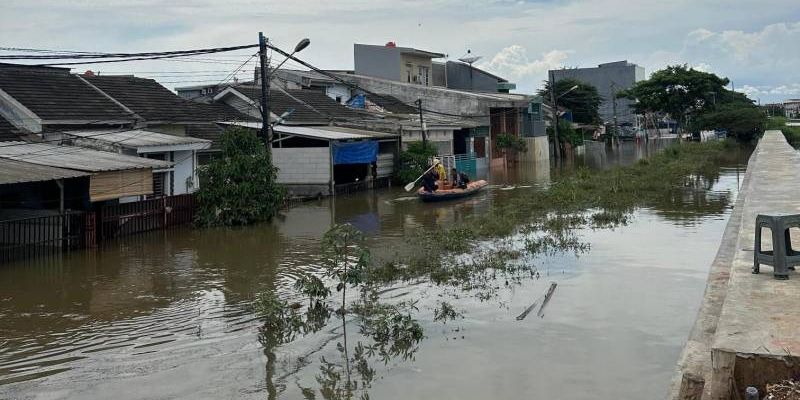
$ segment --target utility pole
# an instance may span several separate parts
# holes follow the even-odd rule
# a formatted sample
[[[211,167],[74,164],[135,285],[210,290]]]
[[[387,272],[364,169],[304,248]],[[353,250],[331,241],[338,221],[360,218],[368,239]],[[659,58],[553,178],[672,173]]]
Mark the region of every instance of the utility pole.
[[[614,130],[612,138],[612,145],[618,135],[618,130],[617,103],[617,93],[615,88],[615,84],[613,81],[610,86],[611,86],[612,96],[612,106],[613,118]]]
[[[427,147],[427,142],[426,127],[423,119],[422,104],[422,100],[420,97],[415,103],[417,104],[418,108],[419,115],[420,121],[421,133],[423,145],[423,149]]]
[[[268,100],[269,96],[269,85],[268,70],[266,52],[266,39],[261,31],[259,33],[259,49],[260,67],[261,89],[261,114],[262,120],[261,135],[266,147],[267,152],[271,154],[270,129],[270,120],[269,104]]]
[[[553,131],[554,129],[554,153],[556,160],[560,160],[560,149],[558,127],[558,108],[556,104],[555,91],[555,83],[553,73],[552,71],[549,71],[550,95],[551,101],[551,105],[554,118]]]

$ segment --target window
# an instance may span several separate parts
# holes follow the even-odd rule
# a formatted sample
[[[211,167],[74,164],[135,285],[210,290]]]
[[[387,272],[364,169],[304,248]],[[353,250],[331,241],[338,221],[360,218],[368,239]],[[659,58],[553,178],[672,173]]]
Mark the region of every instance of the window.
[[[167,172],[153,172],[153,192],[152,197],[160,197],[165,195],[166,183]]]
[[[429,68],[425,66],[419,66],[418,69],[418,77],[417,82],[423,85],[428,86],[429,82]]]
[[[336,100],[337,103],[341,104],[342,102],[342,96],[336,96],[335,100]]]

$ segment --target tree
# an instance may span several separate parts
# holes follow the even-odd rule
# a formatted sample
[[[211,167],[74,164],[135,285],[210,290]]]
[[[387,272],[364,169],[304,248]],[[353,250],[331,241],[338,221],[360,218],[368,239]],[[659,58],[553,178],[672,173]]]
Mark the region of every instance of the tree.
[[[555,96],[561,96],[556,101],[557,105],[572,111],[573,121],[578,123],[593,124],[598,123],[600,119],[598,111],[602,98],[595,87],[587,83],[574,79],[567,78],[556,81],[555,86]],[[538,94],[543,97],[545,103],[551,106],[550,87],[550,81],[545,81],[543,88],[539,90]],[[577,86],[574,90],[570,90],[570,88]]]
[[[714,74],[696,70],[685,65],[673,65],[653,73],[649,79],[638,82],[630,89],[620,92],[618,96],[636,101],[632,106],[637,113],[656,112],[665,112],[677,121],[679,127],[683,127],[690,116],[698,114],[713,109],[716,105],[724,103],[752,103],[746,96],[724,89],[729,82],[728,78],[721,78]]]
[[[496,138],[495,144],[497,148],[501,150],[504,155],[511,153],[512,157],[516,157],[517,153],[522,152],[527,152],[527,145],[524,139],[518,137],[514,135],[506,133],[500,133]]]
[[[582,134],[578,131],[574,129],[572,123],[567,121],[559,120],[559,141],[562,142],[562,147],[564,142],[570,143],[571,146],[576,147],[582,145],[584,140]],[[555,140],[553,128],[548,126],[547,132],[551,142]]]
[[[196,224],[203,226],[222,225],[226,226],[241,225],[267,220],[276,214],[285,196],[285,189],[276,182],[278,169],[274,167],[264,145],[254,133],[238,128],[232,128],[225,131],[222,136],[222,152],[221,156],[199,170],[201,186],[197,194],[198,206],[196,216]]]
[[[400,166],[396,174],[396,178],[401,182],[407,183],[412,181],[417,178],[429,167],[430,159],[439,152],[429,141],[425,146],[422,142],[409,142],[407,150],[400,153]]]
[[[766,121],[766,117],[762,111],[757,107],[751,104],[742,104],[734,102],[717,106],[713,109],[699,114],[693,119],[691,124],[692,130],[702,130],[723,129],[727,131],[729,135],[742,142],[749,142],[754,140],[763,132]]]

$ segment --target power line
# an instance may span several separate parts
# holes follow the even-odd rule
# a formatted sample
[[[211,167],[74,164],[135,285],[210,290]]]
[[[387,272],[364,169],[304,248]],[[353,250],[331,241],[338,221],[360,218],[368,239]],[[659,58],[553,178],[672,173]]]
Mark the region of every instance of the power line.
[[[0,55],[0,59],[7,60],[37,60],[60,59],[98,59],[121,58],[144,57],[157,57],[186,56],[218,53],[258,47],[258,44],[245,45],[222,47],[200,49],[154,52],[124,53],[104,53],[98,52],[94,53],[88,52],[71,52],[67,55],[61,54],[33,55]]]
[[[379,94],[371,91],[351,82],[345,80],[336,75],[321,69],[267,42],[267,47],[312,70],[350,87],[361,91],[372,96],[383,99],[387,101],[400,101],[399,99],[394,98],[390,99]],[[461,118],[482,118],[491,117],[492,113],[480,115],[479,114],[467,115],[448,113],[423,108],[422,110],[428,113]],[[411,105],[401,101],[405,105],[412,107]]]

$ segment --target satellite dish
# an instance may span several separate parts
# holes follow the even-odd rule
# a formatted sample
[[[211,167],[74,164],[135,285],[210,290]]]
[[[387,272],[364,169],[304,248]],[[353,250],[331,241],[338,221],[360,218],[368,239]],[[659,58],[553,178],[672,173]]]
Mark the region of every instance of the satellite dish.
[[[477,61],[483,57],[481,56],[473,56],[470,49],[468,49],[466,55],[458,59],[460,61],[469,64],[470,66]]]
[[[463,57],[458,59],[458,60],[471,65],[483,57],[481,56],[466,56],[468,57]]]

